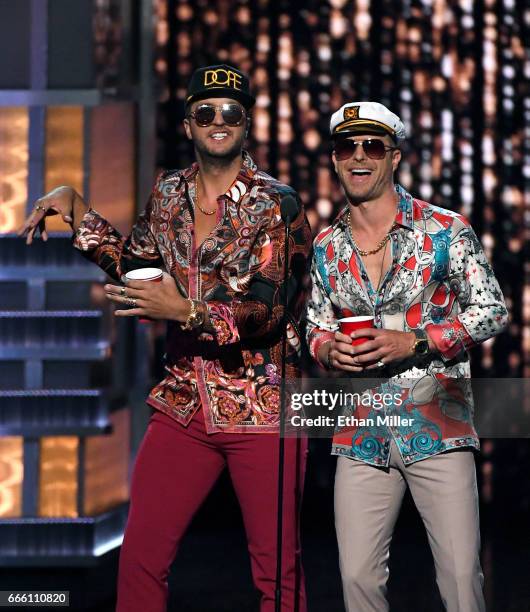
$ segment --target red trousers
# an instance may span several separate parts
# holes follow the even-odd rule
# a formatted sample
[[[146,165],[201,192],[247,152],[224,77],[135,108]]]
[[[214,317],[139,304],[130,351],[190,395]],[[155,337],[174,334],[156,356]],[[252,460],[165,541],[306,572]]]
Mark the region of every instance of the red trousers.
[[[236,434],[226,433],[206,434],[202,411],[198,411],[186,429],[162,413],[153,414],[137,456],[132,477],[130,509],[119,563],[117,612],[165,612],[168,594],[167,579],[170,567],[189,524],[224,468],[228,468],[242,512],[250,556],[254,584],[261,593],[260,612],[272,612],[274,608],[276,565],[277,492],[278,450],[279,436],[271,434]],[[306,612],[305,584],[300,562],[299,529],[299,514],[307,451],[307,439],[285,439],[282,571],[282,612]]]

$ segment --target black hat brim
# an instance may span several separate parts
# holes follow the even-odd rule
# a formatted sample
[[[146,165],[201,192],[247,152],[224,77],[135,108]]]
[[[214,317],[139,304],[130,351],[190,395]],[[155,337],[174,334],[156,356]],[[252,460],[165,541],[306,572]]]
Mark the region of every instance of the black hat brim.
[[[210,87],[210,88],[197,92],[187,98],[186,103],[187,105],[203,99],[214,98],[225,98],[234,99],[241,103],[247,110],[253,107],[255,103],[255,98],[252,96],[243,92],[236,91],[232,88],[223,88],[225,87],[214,88]]]

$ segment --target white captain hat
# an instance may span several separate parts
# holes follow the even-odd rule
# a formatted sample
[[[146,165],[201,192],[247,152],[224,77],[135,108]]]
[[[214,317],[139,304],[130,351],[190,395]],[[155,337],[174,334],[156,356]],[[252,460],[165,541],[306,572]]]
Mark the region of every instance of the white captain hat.
[[[332,115],[330,122],[330,132],[333,137],[346,136],[357,133],[363,133],[388,134],[397,142],[404,140],[407,135],[405,125],[399,117],[382,104],[371,101],[362,101],[358,102],[350,102],[345,104]]]

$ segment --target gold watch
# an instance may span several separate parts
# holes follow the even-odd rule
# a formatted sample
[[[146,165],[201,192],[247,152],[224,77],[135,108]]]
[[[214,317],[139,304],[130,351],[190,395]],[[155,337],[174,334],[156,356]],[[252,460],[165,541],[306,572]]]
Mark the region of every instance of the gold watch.
[[[190,303],[190,312],[186,321],[184,325],[182,325],[182,329],[188,331],[199,328],[203,325],[205,317],[204,311],[201,307],[201,302],[188,298],[188,300]]]
[[[414,329],[411,330],[414,334],[416,338],[411,348],[412,354],[418,356],[423,356],[427,355],[430,351],[427,334],[423,329]]]

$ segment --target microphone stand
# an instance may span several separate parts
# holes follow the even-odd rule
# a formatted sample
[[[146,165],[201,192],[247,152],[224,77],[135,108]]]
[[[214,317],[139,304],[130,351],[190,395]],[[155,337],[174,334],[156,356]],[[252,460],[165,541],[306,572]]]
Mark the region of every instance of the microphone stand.
[[[281,612],[282,549],[283,541],[283,495],[284,491],[283,482],[284,474],[285,436],[285,411],[286,363],[288,311],[288,276],[290,227],[291,221],[296,215],[298,204],[292,196],[288,195],[283,199],[282,204],[286,202],[285,210],[282,210],[282,217],[285,223],[284,236],[284,273],[282,299],[283,313],[282,330],[281,366],[280,405],[279,420],[278,483],[277,528],[277,555],[275,601],[275,612]]]

